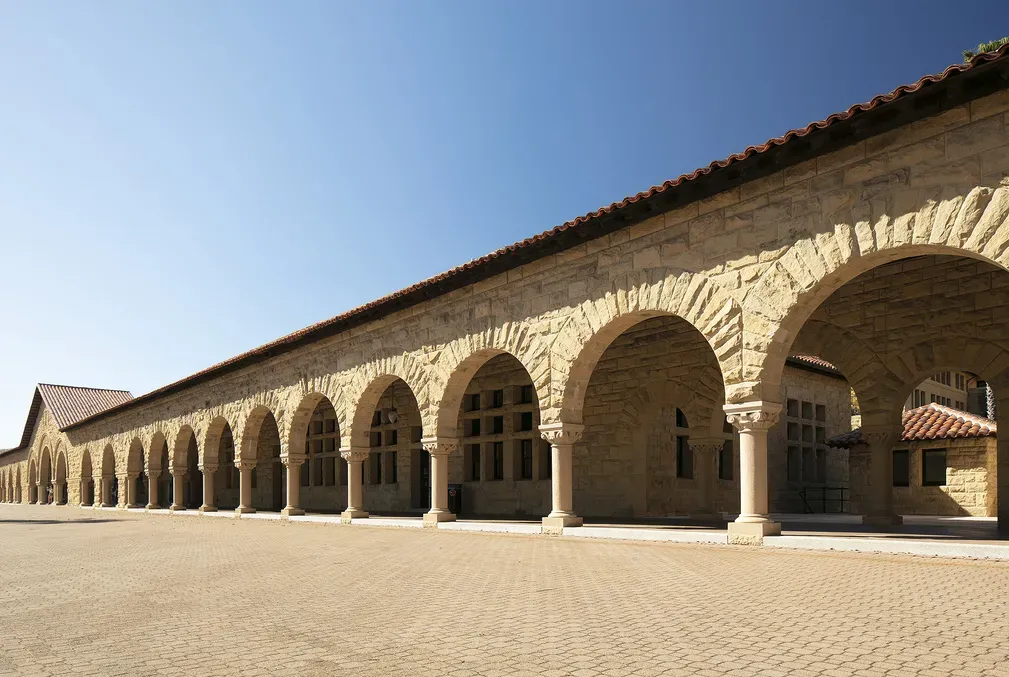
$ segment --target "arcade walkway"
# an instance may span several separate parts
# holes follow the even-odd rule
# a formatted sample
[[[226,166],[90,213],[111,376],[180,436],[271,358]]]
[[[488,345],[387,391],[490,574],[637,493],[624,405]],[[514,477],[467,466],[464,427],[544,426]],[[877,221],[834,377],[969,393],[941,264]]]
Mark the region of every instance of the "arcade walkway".
[[[354,528],[264,520],[159,517],[125,512],[0,505],[0,675],[565,675],[993,675],[1009,665],[1009,563],[854,554],[465,533],[428,529]]]

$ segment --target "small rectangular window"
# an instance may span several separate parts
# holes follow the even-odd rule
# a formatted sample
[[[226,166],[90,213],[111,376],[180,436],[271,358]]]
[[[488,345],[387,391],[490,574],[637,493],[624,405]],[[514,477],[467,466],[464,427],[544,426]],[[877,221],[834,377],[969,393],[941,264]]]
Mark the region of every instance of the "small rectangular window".
[[[692,450],[689,445],[687,437],[676,436],[676,475],[678,478],[689,479],[693,479],[693,461]]]
[[[519,422],[518,431],[531,431],[533,428],[533,412],[522,412],[519,417]]]
[[[469,468],[468,477],[469,481],[480,481],[481,465],[480,445],[466,445],[468,468]]]
[[[372,453],[370,457],[372,473],[372,484],[382,484],[382,465],[381,461],[382,453]]]
[[[471,412],[474,411],[478,411],[480,408],[480,394],[478,393],[466,395],[466,410]]]
[[[504,480],[504,442],[494,442],[492,449],[493,479],[496,480]]]
[[[324,486],[336,486],[336,457],[326,457],[324,460]]]
[[[467,421],[467,436],[473,437],[480,436],[481,432],[480,418],[476,419],[471,419]]]
[[[816,420],[820,422],[826,422],[826,409],[825,405],[817,404],[815,410]]]
[[[893,487],[909,487],[910,483],[910,459],[908,450],[893,450]]]
[[[504,406],[504,390],[499,389],[492,392],[492,403],[493,408],[499,408]]]
[[[533,403],[533,385],[523,385],[520,389],[520,404],[528,404]]]
[[[373,413],[373,415],[371,424],[373,427],[382,425],[381,415],[381,411],[378,410]]]
[[[310,487],[310,462],[307,461],[301,464],[300,471],[300,486],[305,487]]]
[[[398,444],[398,429],[393,429],[387,433],[386,446],[393,446]]]
[[[922,486],[944,486],[946,483],[946,478],[947,462],[945,449],[927,449],[922,451]]]
[[[496,416],[492,418],[492,434],[504,434],[504,416]]]
[[[801,428],[800,424],[793,422],[788,422],[786,427],[787,431],[787,440],[792,441],[800,441],[801,437]]]
[[[727,481],[733,480],[734,472],[733,449],[733,442],[730,440],[726,440],[723,445],[719,453],[718,466],[719,479]]]
[[[813,410],[813,403],[807,402],[802,402],[802,418],[809,420],[814,418]]]
[[[802,450],[802,481],[808,483],[815,483],[817,480],[817,471],[815,450],[811,447],[804,447]]]
[[[790,399],[786,399],[786,416],[795,418],[799,417],[799,404],[798,400]]]
[[[325,419],[325,431],[327,434],[336,433],[336,419]]]
[[[322,467],[323,459],[321,458],[314,459],[313,476],[313,486],[323,486],[323,481],[322,477],[323,475],[323,471]]]
[[[389,459],[389,472],[388,474],[390,483],[395,484],[398,482],[398,455],[396,451],[388,453]]]
[[[520,475],[521,479],[531,480],[533,477],[533,440],[529,439],[520,440],[520,452],[521,456]]]
[[[539,478],[543,480],[550,479],[552,470],[552,450],[550,445],[544,440],[539,440],[540,448],[540,471]]]

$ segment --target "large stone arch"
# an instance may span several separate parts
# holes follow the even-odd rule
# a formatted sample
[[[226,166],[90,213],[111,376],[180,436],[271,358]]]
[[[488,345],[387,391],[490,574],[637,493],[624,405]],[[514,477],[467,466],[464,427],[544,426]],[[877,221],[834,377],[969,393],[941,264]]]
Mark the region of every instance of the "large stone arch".
[[[243,416],[243,421],[238,422],[239,430],[232,430],[235,437],[235,443],[236,461],[243,460],[256,461],[260,432],[264,422],[268,417],[272,416],[276,422],[282,445],[285,440],[284,430],[282,422],[283,411],[277,412],[269,406],[259,403]]]
[[[144,460],[144,465],[147,473],[150,474],[152,469],[160,472],[161,466],[161,454],[168,448],[167,454],[170,459],[172,450],[169,444],[169,435],[161,429],[155,429],[151,434],[145,447],[146,453]]]
[[[901,386],[889,403],[891,408],[900,406],[911,393],[913,389],[930,376],[939,372],[961,370],[975,373],[990,384],[1000,399],[1009,397],[1009,351],[993,342],[971,337],[944,337],[919,342],[897,356],[891,362],[892,370],[901,378]]]
[[[102,478],[114,477],[117,473],[117,462],[115,449],[111,443],[107,443],[103,449],[102,455],[101,474]]]
[[[527,323],[505,322],[499,326],[491,327],[479,332],[471,333],[448,344],[437,354],[431,369],[432,376],[428,381],[430,407],[420,407],[426,435],[436,434],[440,437],[453,437],[459,408],[465,389],[476,372],[493,357],[507,353],[517,360],[529,375],[541,406],[550,401],[550,345],[536,329]]]
[[[742,378],[739,350],[742,322],[741,309],[733,298],[704,275],[684,272],[676,275],[663,268],[655,268],[622,277],[603,297],[586,301],[574,309],[554,343],[551,352],[551,398],[543,413],[545,423],[581,423],[585,393],[596,364],[613,341],[625,331],[644,320],[664,316],[673,316],[684,320],[699,332],[713,352],[720,371],[720,378],[728,393]]]
[[[854,201],[856,194],[852,188],[848,208],[835,210],[835,222],[822,223],[813,234],[793,242],[781,257],[765,270],[744,296],[744,371],[756,377],[750,387],[755,399],[774,399],[790,345],[809,317],[832,293],[857,276],[879,266],[900,259],[931,254],[967,256],[1009,271],[1009,186],[960,188],[948,186],[937,189],[904,189],[887,200]]]
[[[372,415],[377,404],[387,388],[399,379],[407,385],[416,401],[423,420],[425,411],[430,409],[430,399],[428,381],[431,371],[430,367],[404,353],[395,357],[386,358],[364,365],[353,372],[349,389],[338,390],[339,401],[332,402],[338,413],[343,409],[347,426],[341,429],[342,446],[349,448],[367,447]],[[430,428],[425,420],[425,431],[433,429],[433,420]]]
[[[789,355],[811,355],[819,357],[833,364],[849,383],[863,409],[883,408],[901,391],[903,384],[901,377],[891,371],[872,345],[868,344],[848,329],[823,321],[809,320],[800,331],[789,351]]]
[[[215,464],[219,463],[218,454],[221,440],[226,430],[230,429],[233,440],[236,434],[236,426],[223,415],[218,415],[212,419],[206,428],[202,445],[199,445],[198,453],[201,464]],[[185,425],[180,431],[173,453],[173,463],[184,465],[189,446],[189,435],[196,437],[196,433],[191,426]]]
[[[332,398],[319,391],[309,391],[300,396],[300,400],[289,408],[291,412],[286,439],[282,438],[283,447],[281,453],[301,455],[305,453],[305,441],[311,419],[318,405],[325,401],[335,408]],[[343,426],[339,419],[339,412],[337,412],[337,435],[341,434]]]
[[[432,402],[435,406],[434,433],[438,438],[456,438],[461,437],[457,429],[459,414],[465,392],[469,384],[482,367],[495,357],[502,355],[507,355],[515,359],[529,375],[541,407],[549,396],[549,358],[544,345],[544,351],[538,355],[539,361],[535,362],[538,374],[534,374],[530,369],[530,365],[518,358],[514,353],[498,348],[487,347],[478,349],[464,356],[456,356],[457,360],[444,383],[439,385],[442,389],[437,393],[432,393]],[[431,427],[425,424],[425,435],[430,436]]]

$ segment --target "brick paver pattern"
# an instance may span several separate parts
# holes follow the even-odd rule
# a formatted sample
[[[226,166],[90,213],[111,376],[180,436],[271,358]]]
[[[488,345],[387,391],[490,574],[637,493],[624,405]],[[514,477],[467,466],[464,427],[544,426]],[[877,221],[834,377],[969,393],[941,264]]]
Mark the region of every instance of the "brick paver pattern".
[[[758,548],[595,541],[560,538],[133,514],[60,507],[0,506],[0,674],[28,675],[676,675],[874,675],[1009,675],[1009,564],[853,554],[774,551]]]

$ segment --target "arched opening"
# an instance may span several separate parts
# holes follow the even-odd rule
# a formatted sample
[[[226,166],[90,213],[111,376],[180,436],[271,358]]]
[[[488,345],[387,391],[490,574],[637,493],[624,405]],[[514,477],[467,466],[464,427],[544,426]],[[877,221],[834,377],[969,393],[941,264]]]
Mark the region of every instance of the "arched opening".
[[[172,481],[169,466],[169,449],[167,440],[162,433],[158,432],[152,438],[147,474],[148,490],[148,506],[153,509],[159,508],[163,506],[171,505]]]
[[[37,482],[37,467],[34,459],[33,458],[28,461],[28,503],[35,504],[39,502]]]
[[[118,504],[119,500],[119,489],[115,454],[111,445],[107,445],[103,451],[101,474],[101,494],[100,498],[102,507],[110,507]]]
[[[369,453],[360,470],[363,489],[362,499],[364,511],[391,514],[415,512],[427,508],[430,492],[429,460],[421,445],[422,427],[418,403],[410,386],[402,379],[387,375],[377,379],[368,387],[358,403],[353,422],[351,443],[353,449],[366,449]],[[348,476],[352,466],[348,465]]]
[[[146,506],[148,497],[147,492],[147,482],[144,470],[144,449],[139,439],[134,439],[131,443],[128,454],[125,492],[126,506],[130,508],[134,508]]]
[[[243,438],[243,446],[248,452],[243,451],[243,460],[250,456],[254,463],[251,472],[252,507],[257,510],[281,511],[285,504],[284,472],[280,457],[281,444],[278,426],[272,411],[265,407],[258,407],[250,415],[247,421]]]
[[[739,462],[736,438],[723,413],[724,387],[718,358],[703,334],[687,321],[674,315],[650,313],[618,317],[591,337],[574,362],[564,408],[566,415],[582,422],[585,428],[572,456],[574,513],[587,517],[627,519],[640,517],[661,518],[689,516],[711,520],[739,510]]]
[[[90,453],[87,449],[82,450],[81,467],[81,505],[93,505],[95,502],[95,485],[93,477],[93,471]]]
[[[39,485],[38,489],[39,497],[38,502],[44,504],[51,504],[54,498],[53,494],[52,475],[52,463],[51,454],[49,448],[45,447],[42,452],[40,459],[39,474]]]
[[[957,254],[931,254],[886,260],[857,275],[835,275],[836,281],[811,295],[819,302],[812,308],[800,305],[782,325],[800,325],[787,353],[807,352],[831,361],[847,377],[856,393],[860,411],[855,437],[827,433],[829,440],[848,450],[846,484],[852,495],[850,511],[862,515],[865,522],[892,527],[908,515],[1000,517],[1002,523],[1009,521],[1009,506],[1000,507],[997,498],[1009,490],[997,469],[1009,461],[1006,443],[989,436],[962,438],[955,431],[985,428],[984,415],[967,411],[973,374],[982,378],[1002,396],[1009,378],[1009,272],[991,263]],[[803,397],[792,397],[782,388],[783,411],[779,441],[769,437],[769,459],[789,457],[796,445],[787,429],[805,426],[802,416]],[[775,478],[772,461],[768,481],[795,493],[800,483],[787,475]],[[919,439],[914,439],[916,425],[928,431]],[[998,417],[1005,418],[1004,407],[995,409]]]
[[[234,442],[231,427],[225,418],[217,417],[211,422],[205,438],[203,455],[205,465],[217,466],[213,476],[214,497],[213,495],[214,507],[222,509],[235,509],[239,502],[239,471],[234,465],[235,455]],[[196,451],[196,438],[190,429],[184,428],[182,435],[187,435],[187,448]]]
[[[19,465],[16,472],[15,496],[15,500],[17,503],[21,503],[23,499],[22,479],[20,465]]]
[[[55,503],[62,505],[66,505],[68,501],[67,472],[67,465],[65,452],[61,449],[57,454],[56,461],[55,486]]]
[[[461,500],[454,506],[450,500],[449,511],[461,510],[464,515],[501,516],[523,518],[540,517],[550,512],[551,498],[551,461],[550,446],[540,435],[540,403],[532,378],[522,363],[511,354],[489,350],[471,356],[459,366],[449,382],[439,416],[449,420],[439,422],[439,435],[459,439],[460,452],[449,458],[449,483],[461,486]],[[450,487],[449,497],[455,496]]]
[[[317,512],[340,512],[346,507],[347,463],[340,455],[341,433],[337,413],[330,399],[319,393],[311,393],[304,398],[293,417],[290,436],[289,448],[292,452],[299,451],[304,454],[306,460],[298,467],[299,499],[301,509]]]

